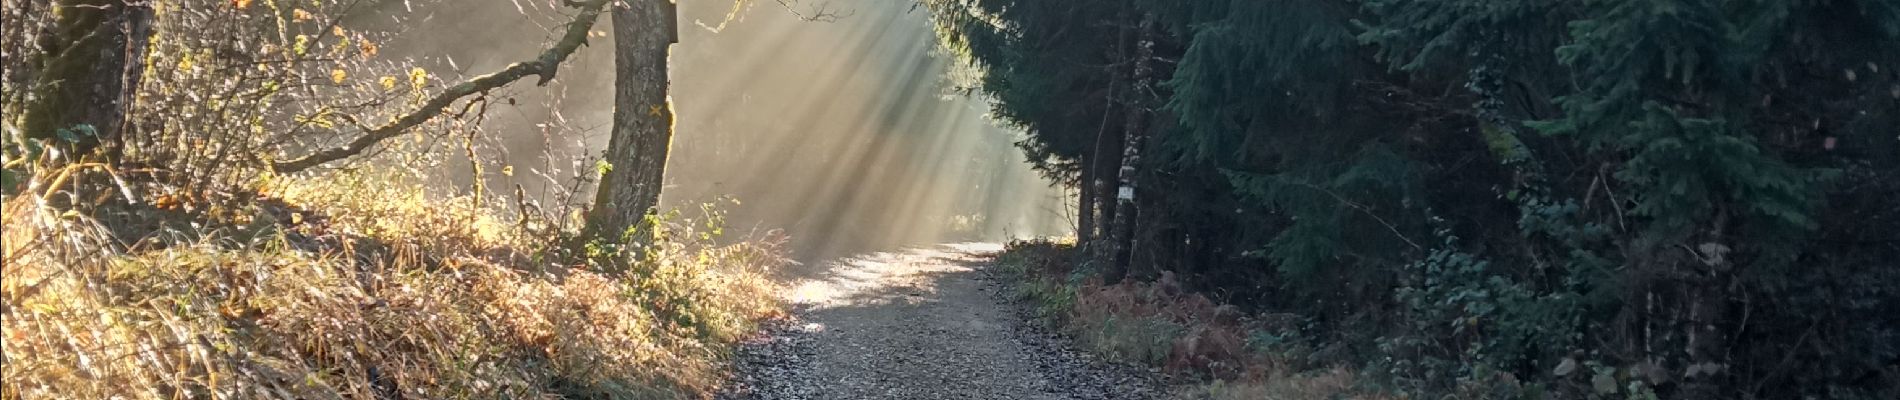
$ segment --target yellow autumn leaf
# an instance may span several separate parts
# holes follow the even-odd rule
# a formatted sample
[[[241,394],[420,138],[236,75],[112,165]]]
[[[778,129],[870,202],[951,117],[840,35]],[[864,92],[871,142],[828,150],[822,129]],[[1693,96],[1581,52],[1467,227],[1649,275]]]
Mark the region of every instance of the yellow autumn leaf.
[[[412,86],[415,90],[420,90],[424,88],[428,81],[427,71],[419,67],[411,69],[410,78]]]
[[[306,116],[298,115],[295,120],[301,124],[308,124],[314,126],[325,128],[334,128],[335,125],[331,118],[331,113],[326,111],[317,114]]]
[[[293,16],[293,20],[301,22],[310,20],[315,18],[314,14],[311,13],[303,9],[295,9],[292,14]]]
[[[331,79],[334,83],[341,84],[347,79],[347,72],[341,69],[333,69],[331,72]]]
[[[234,0],[234,4],[237,9],[245,9],[249,7],[253,0]]]
[[[510,164],[509,166],[505,166],[501,169],[501,173],[505,176],[513,177],[513,168]]]
[[[392,76],[384,76],[379,79],[380,84],[384,90],[392,90],[396,87],[397,82],[396,78]]]
[[[296,35],[292,50],[294,54],[299,56],[307,54],[309,49],[310,39],[309,35]]]

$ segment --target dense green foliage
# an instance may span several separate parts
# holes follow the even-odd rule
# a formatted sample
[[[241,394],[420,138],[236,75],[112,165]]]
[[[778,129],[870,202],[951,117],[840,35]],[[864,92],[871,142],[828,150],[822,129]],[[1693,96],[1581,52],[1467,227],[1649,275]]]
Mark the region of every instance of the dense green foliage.
[[[1890,0],[1128,0],[1102,1],[926,0],[945,44],[976,72],[972,87],[994,101],[997,117],[1030,133],[1022,146],[1053,180],[1077,186],[1091,165],[1120,163],[1119,140],[1098,151],[1134,112],[1151,118],[1142,160],[1132,269],[1177,271],[1201,287],[1266,312],[1293,312],[1319,321],[1305,334],[1336,349],[1322,361],[1363,366],[1399,392],[1445,393],[1486,387],[1524,395],[1695,398],[1894,398],[1900,394],[1900,208],[1900,4]],[[1128,94],[1129,47],[1134,40],[1153,40],[1157,88]]]

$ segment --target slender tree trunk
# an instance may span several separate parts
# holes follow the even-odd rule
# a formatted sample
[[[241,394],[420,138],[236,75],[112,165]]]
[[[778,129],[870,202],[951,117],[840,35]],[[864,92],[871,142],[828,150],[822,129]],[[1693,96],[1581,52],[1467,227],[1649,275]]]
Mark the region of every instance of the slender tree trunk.
[[[1077,244],[1085,244],[1092,239],[1092,233],[1095,228],[1095,191],[1093,186],[1094,172],[1092,155],[1085,155],[1081,160],[1080,174],[1076,184],[1078,191],[1078,223],[1076,229]]]
[[[1113,197],[1115,188],[1112,183],[1116,176],[1116,169],[1119,164],[1119,150],[1125,136],[1119,128],[1109,131],[1105,140],[1099,140],[1092,167],[1093,171],[1089,189],[1094,192],[1093,198],[1096,215],[1094,226],[1090,233],[1090,247],[1096,250],[1096,260],[1105,264],[1109,259],[1105,256],[1106,241],[1115,221],[1116,203]]]
[[[1102,268],[1113,268],[1113,253],[1107,239],[1114,226],[1116,211],[1116,203],[1113,199],[1114,186],[1108,182],[1115,177],[1120,158],[1119,152],[1125,137],[1125,132],[1108,128],[1115,116],[1126,117],[1117,110],[1123,110],[1128,91],[1122,87],[1126,84],[1125,71],[1119,66],[1128,60],[1129,28],[1122,27],[1110,50],[1110,83],[1108,97],[1105,102],[1103,127],[1099,130],[1089,157],[1090,181],[1086,182],[1086,190],[1091,192],[1092,206],[1096,212],[1093,227],[1087,234],[1085,252],[1088,264]],[[1125,12],[1118,15],[1113,24],[1125,24],[1129,16]],[[1121,130],[1125,125],[1116,128]]]
[[[0,110],[0,118],[4,123],[5,134],[14,136],[18,132],[27,96],[40,61],[40,57],[26,57],[37,44],[42,21],[49,18],[42,15],[46,7],[45,0],[0,0],[0,18],[4,18],[8,23],[0,24],[0,82],[0,95],[5,97],[0,102],[5,108]],[[22,140],[22,137],[12,136],[6,140]]]
[[[1125,135],[1119,126],[1106,132],[1105,137],[1098,141],[1092,168],[1094,168],[1090,189],[1094,191],[1093,197],[1096,214],[1094,228],[1090,233],[1091,260],[1099,265],[1109,265],[1112,259],[1108,239],[1116,221],[1118,205],[1114,197],[1115,187],[1113,183],[1117,176],[1117,170],[1120,164],[1120,151],[1125,141]],[[1110,110],[1121,110],[1121,100],[1115,99],[1117,106]],[[1126,80],[1117,78],[1116,86],[1123,86]],[[1126,91],[1116,91],[1117,96]]]
[[[670,0],[624,0],[624,6],[615,6],[611,14],[615,41],[615,106],[609,146],[603,161],[610,167],[601,178],[594,204],[588,215],[588,233],[596,237],[645,243],[651,239],[651,229],[639,226],[657,206],[663,182],[664,170],[673,132],[674,116],[668,95],[669,77],[667,63],[671,45],[677,42],[676,7]]]
[[[1681,357],[1693,365],[1701,367],[1698,376],[1685,378],[1678,393],[1693,398],[1718,398],[1723,391],[1733,390],[1720,383],[1725,381],[1724,376],[1735,376],[1729,369],[1733,364],[1730,358],[1733,328],[1729,319],[1733,311],[1729,300],[1734,295],[1731,291],[1736,265],[1727,260],[1729,249],[1722,245],[1729,219],[1724,213],[1726,207],[1716,205],[1717,215],[1704,233],[1707,237],[1698,250],[1688,252],[1686,260],[1673,266],[1681,280],[1676,280],[1674,286],[1682,288],[1684,299],[1678,307],[1685,309],[1673,318],[1680,323],[1682,337],[1686,339]],[[1647,356],[1656,359],[1669,358],[1650,352]]]
[[[1089,168],[1093,170],[1091,174],[1087,189],[1092,192],[1092,207],[1095,213],[1094,223],[1088,235],[1090,247],[1095,250],[1097,261],[1106,263],[1108,258],[1099,255],[1105,254],[1105,241],[1113,225],[1116,212],[1116,204],[1113,198],[1114,187],[1111,183],[1116,176],[1115,170],[1119,164],[1119,152],[1125,135],[1117,128],[1104,131],[1103,137],[1098,137]],[[1106,111],[1113,112],[1120,108],[1111,105]],[[1122,79],[1117,78],[1115,85],[1120,87]],[[1119,100],[1111,98],[1112,102],[1119,105]],[[1114,95],[1119,95],[1123,91],[1115,91]]]
[[[1151,62],[1154,53],[1153,18],[1144,14],[1137,29],[1138,37],[1134,49],[1132,81],[1129,85],[1127,116],[1122,156],[1118,176],[1119,187],[1116,192],[1116,213],[1109,238],[1108,250],[1112,263],[1104,278],[1106,284],[1116,284],[1126,277],[1129,267],[1134,233],[1139,213],[1136,201],[1137,177],[1141,163],[1141,151],[1147,139],[1148,95],[1152,89],[1151,84],[1153,73]]]
[[[76,154],[83,154],[120,137],[127,109],[132,105],[142,72],[142,61],[149,41],[153,12],[147,3],[122,0],[66,0],[52,2],[56,17],[52,31],[41,37],[42,56],[37,63],[37,75],[30,90],[33,94],[20,124],[27,138],[62,138],[71,141],[70,148]]]
[[[1115,74],[1103,103],[1102,120],[1089,151],[1080,157],[1079,178],[1077,182],[1080,218],[1077,233],[1077,242],[1086,250],[1099,238],[1098,231],[1100,225],[1106,221],[1099,216],[1106,208],[1101,206],[1102,190],[1101,173],[1103,161],[1105,138],[1108,134],[1111,121],[1116,109],[1116,90],[1119,85],[1119,74]],[[1120,51],[1116,50],[1112,54],[1119,58]]]

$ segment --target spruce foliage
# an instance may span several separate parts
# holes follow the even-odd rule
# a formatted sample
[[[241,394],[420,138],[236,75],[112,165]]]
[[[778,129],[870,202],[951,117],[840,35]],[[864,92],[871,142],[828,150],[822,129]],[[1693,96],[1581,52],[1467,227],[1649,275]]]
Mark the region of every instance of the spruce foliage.
[[[1114,85],[1127,55],[1113,51],[1116,29],[1150,18],[1159,22],[1158,85],[1146,114],[1155,120],[1139,171],[1142,177],[1132,268],[1175,271],[1203,288],[1266,312],[1301,314],[1318,322],[1304,334],[1330,345],[1317,362],[1367,367],[1395,391],[1559,398],[1614,396],[1678,398],[1894,398],[1900,391],[1900,227],[1900,43],[1900,2],[1889,0],[1124,0],[1118,1],[924,0],[950,50],[971,66],[973,91],[992,100],[998,117],[1030,133],[1023,146],[1048,174],[1067,184],[1098,156],[1089,151],[1122,100]]]

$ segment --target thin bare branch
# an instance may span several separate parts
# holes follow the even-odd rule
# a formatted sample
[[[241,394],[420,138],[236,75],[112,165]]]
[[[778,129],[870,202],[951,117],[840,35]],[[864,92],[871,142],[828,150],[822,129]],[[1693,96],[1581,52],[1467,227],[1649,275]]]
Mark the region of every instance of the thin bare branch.
[[[582,2],[569,2],[580,10],[560,40],[533,60],[514,63],[500,71],[480,76],[450,87],[426,101],[421,107],[399,117],[386,124],[367,131],[361,136],[342,146],[323,149],[301,158],[272,164],[272,169],[279,173],[294,173],[330,162],[354,156],[383,141],[398,136],[442,114],[449,106],[465,97],[506,86],[529,76],[538,76],[537,85],[545,85],[554,79],[561,64],[585,43],[589,32],[603,10],[613,0],[593,0]]]
[[[829,2],[825,2],[809,7],[810,11],[802,12],[798,10],[798,5],[803,0],[773,0],[789,13],[800,20],[810,22],[834,22],[840,19],[855,14],[855,10],[847,10],[841,11],[833,8]],[[718,33],[722,31],[732,22],[739,19],[742,13],[752,4],[752,0],[734,0],[731,8],[717,25],[710,25],[702,21],[695,20],[695,24],[709,32]]]

